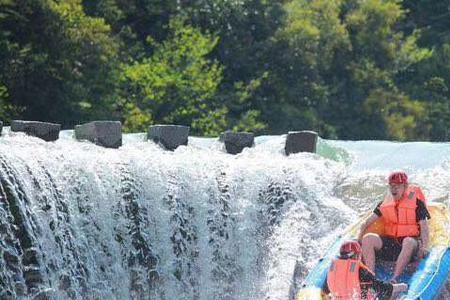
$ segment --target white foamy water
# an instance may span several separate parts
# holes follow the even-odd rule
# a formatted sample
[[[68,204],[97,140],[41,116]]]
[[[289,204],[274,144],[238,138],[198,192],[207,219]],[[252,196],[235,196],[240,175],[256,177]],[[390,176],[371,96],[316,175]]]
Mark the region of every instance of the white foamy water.
[[[49,143],[22,134],[5,132],[0,139],[0,175],[1,183],[0,222],[0,298],[91,299],[288,299],[295,263],[299,264],[300,279],[304,277],[320,256],[339,233],[362,213],[372,208],[386,191],[385,178],[392,169],[407,170],[412,181],[421,185],[430,199],[447,203],[450,186],[450,144],[415,143],[320,141],[317,154],[303,153],[287,156],[283,154],[285,136],[265,136],[256,138],[256,146],[235,156],[224,153],[222,144],[215,139],[189,137],[189,146],[182,146],[173,152],[165,151],[152,142],[145,141],[145,134],[124,135],[124,146],[118,149],[107,149],[73,139],[73,131],[62,131],[60,140]]]

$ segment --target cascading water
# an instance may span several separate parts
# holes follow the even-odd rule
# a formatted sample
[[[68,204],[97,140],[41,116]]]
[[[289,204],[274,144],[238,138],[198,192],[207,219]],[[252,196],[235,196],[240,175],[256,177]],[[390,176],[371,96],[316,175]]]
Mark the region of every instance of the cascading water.
[[[143,135],[126,135],[121,149],[107,149],[71,139],[72,132],[64,131],[60,140],[50,143],[18,133],[2,133],[0,145],[0,299],[242,299],[288,299],[290,289],[300,281],[338,234],[362,213],[372,208],[385,192],[384,180],[389,171],[400,168],[408,171],[412,180],[421,185],[430,199],[447,203],[450,186],[450,144],[320,141],[317,154],[302,153],[286,157],[283,153],[284,136],[257,137],[257,146],[235,156],[221,152],[221,144],[211,139],[190,138],[189,145],[180,147],[174,152],[163,151],[155,143],[143,141]],[[292,277],[297,262],[296,275]]]

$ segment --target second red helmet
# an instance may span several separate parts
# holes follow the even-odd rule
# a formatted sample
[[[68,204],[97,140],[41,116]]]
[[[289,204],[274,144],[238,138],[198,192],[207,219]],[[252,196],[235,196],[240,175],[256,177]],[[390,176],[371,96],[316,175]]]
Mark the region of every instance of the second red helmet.
[[[363,253],[360,245],[357,241],[350,240],[352,241],[346,241],[341,245],[340,250],[340,254],[341,256],[350,257]]]

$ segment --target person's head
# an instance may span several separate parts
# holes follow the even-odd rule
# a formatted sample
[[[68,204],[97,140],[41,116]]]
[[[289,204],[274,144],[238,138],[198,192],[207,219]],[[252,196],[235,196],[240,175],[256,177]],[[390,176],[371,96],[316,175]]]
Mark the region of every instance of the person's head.
[[[341,245],[340,250],[340,257],[344,259],[348,259],[350,258],[357,259],[361,259],[362,249],[358,241],[352,240],[348,240],[350,241],[346,241]]]
[[[394,200],[400,200],[402,197],[407,187],[408,183],[408,178],[405,172],[394,172],[389,175],[388,181],[389,183],[389,188]]]

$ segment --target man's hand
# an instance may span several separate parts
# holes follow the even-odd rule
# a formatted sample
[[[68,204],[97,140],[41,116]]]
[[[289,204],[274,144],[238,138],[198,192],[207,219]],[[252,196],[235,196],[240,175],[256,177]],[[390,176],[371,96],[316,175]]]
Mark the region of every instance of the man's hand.
[[[417,258],[420,259],[424,258],[428,253],[429,252],[420,242],[419,248],[417,254]]]
[[[392,294],[398,295],[398,294],[407,290],[408,289],[408,285],[405,283],[394,283],[393,286]]]
[[[360,245],[362,245],[362,241],[364,234],[363,230],[362,232],[361,230],[359,234],[358,233],[357,241],[358,241]]]
[[[396,299],[397,296],[401,293],[407,290],[408,289],[408,285],[404,283],[400,283],[396,284],[393,284],[393,288],[392,295],[391,299]]]

